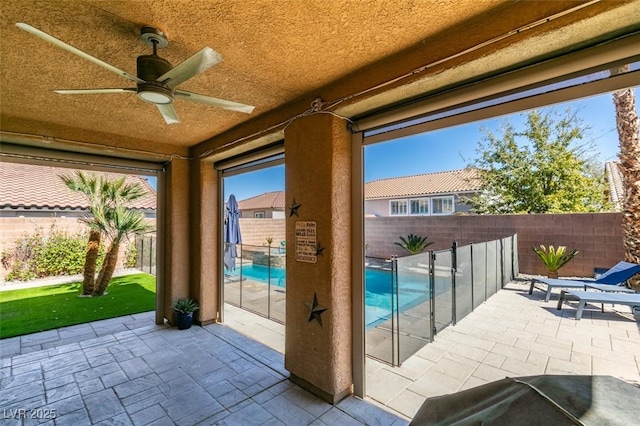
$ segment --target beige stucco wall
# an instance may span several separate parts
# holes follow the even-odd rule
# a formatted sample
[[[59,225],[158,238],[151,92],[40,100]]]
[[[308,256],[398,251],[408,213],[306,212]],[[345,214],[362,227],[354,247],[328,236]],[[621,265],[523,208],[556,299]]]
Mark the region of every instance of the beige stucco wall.
[[[351,336],[352,332],[351,291],[351,136],[342,120],[330,115],[317,115],[297,120],[288,127],[285,133],[287,206],[291,204],[294,198],[300,204],[299,215],[286,218],[287,261],[287,278],[285,368],[291,372],[293,379],[304,385],[310,385],[314,391],[326,399],[336,401],[350,393],[352,383]],[[318,256],[317,263],[307,263],[295,260],[295,227],[297,221],[315,221],[317,228],[317,241],[325,249],[322,256]],[[305,304],[312,302],[315,293],[320,306],[328,307],[322,315],[322,326],[315,320],[309,321],[309,310]]]
[[[163,293],[163,306],[157,306],[158,313],[172,323],[174,320],[171,306],[178,298],[195,296],[191,288],[190,273],[192,259],[191,254],[190,227],[191,200],[190,175],[190,165],[188,160],[174,159],[168,164],[166,174],[166,206],[165,255],[170,261],[158,260],[158,268],[164,268],[164,288],[160,289]]]
[[[195,317],[202,325],[218,321],[218,300],[219,290],[217,285],[219,274],[219,261],[220,253],[218,241],[220,236],[220,218],[218,206],[220,188],[218,184],[217,173],[210,163],[197,161],[192,163],[191,178],[192,185],[190,209],[192,213],[191,232],[191,248],[190,295],[196,298],[200,305],[200,309],[196,312]]]
[[[434,198],[430,196],[425,196],[423,197],[401,197],[385,199],[375,199],[365,200],[364,204],[365,214],[372,215],[379,217],[390,217],[390,200],[399,200],[404,199],[408,200],[420,198]],[[454,194],[455,200],[455,212],[462,213],[470,212],[470,205],[463,203],[461,197]],[[442,196],[450,196],[450,194]]]

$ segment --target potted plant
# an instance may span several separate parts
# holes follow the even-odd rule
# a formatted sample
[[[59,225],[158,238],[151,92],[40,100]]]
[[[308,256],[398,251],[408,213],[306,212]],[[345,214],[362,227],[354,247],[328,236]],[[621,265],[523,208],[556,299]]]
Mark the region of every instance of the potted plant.
[[[547,276],[550,278],[558,278],[558,270],[566,264],[580,252],[574,249],[568,253],[566,246],[559,246],[556,250],[552,244],[548,248],[541,244],[539,247],[533,247],[534,252],[538,255],[544,264],[547,270]]]
[[[193,313],[199,309],[199,305],[191,298],[180,298],[173,304],[173,308],[174,312],[176,325],[179,330],[189,329],[192,325],[193,321]]]

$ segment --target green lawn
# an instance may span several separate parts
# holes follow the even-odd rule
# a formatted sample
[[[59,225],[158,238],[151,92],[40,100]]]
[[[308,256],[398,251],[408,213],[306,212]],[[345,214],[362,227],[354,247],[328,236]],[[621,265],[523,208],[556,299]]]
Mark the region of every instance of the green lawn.
[[[130,314],[155,310],[155,291],[156,281],[154,276],[146,274],[137,274],[112,279],[105,295],[101,297],[80,298],[81,282],[0,292],[0,339],[21,335]]]

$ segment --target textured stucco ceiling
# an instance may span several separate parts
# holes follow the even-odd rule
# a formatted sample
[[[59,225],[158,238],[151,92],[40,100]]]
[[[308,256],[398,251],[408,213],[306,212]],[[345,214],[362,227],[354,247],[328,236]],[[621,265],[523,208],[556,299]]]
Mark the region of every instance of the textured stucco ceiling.
[[[266,128],[298,113],[315,97],[331,100],[373,87],[418,67],[462,51],[527,24],[575,7],[584,2],[566,1],[540,2],[517,2],[501,0],[307,0],[183,1],[5,0],[0,3],[1,24],[0,130],[6,133],[25,134],[169,154],[187,155],[193,146],[204,148]],[[179,100],[174,105],[182,123],[167,126],[154,106],[140,101],[135,94],[59,95],[53,89],[133,87],[133,83],[17,28],[15,22],[25,22],[127,72],[135,74],[136,57],[151,51],[139,38],[142,25],[156,26],[167,33],[171,44],[158,54],[176,65],[207,45],[221,54],[224,61],[181,85],[182,89],[256,106],[251,116]],[[610,11],[621,10],[626,14],[638,1],[598,2],[533,30],[528,35],[506,40],[439,68],[446,68],[488,55],[491,51]],[[630,24],[615,21],[609,28],[582,28],[573,42],[569,34],[557,50]],[[521,49],[512,55],[513,64],[531,58]],[[416,85],[401,96],[416,96],[416,90],[427,90]],[[355,105],[364,99],[353,99],[352,114],[362,112]],[[414,83],[418,77],[396,84]],[[382,97],[372,107],[385,103]]]

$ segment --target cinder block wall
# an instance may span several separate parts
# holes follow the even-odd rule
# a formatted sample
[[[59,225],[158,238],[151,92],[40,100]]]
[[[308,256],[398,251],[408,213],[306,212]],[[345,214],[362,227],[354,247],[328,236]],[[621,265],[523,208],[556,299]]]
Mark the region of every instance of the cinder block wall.
[[[16,240],[26,234],[30,235],[35,233],[37,227],[42,228],[43,235],[48,236],[51,230],[51,226],[55,224],[56,228],[60,230],[66,230],[72,233],[79,229],[83,229],[87,226],[83,224],[75,217],[42,217],[38,218],[14,217],[0,217],[0,252],[13,246]]]
[[[239,220],[241,233],[243,244],[261,246],[267,246],[266,237],[273,237],[272,247],[279,247],[281,242],[286,239],[285,223],[285,219],[270,219],[240,218]]]
[[[435,244],[430,249],[444,249],[450,247],[454,239],[461,245],[502,238],[517,233],[519,240],[518,249],[520,272],[530,274],[546,274],[545,268],[531,248],[540,244],[551,245],[563,245],[581,251],[570,263],[560,270],[560,276],[575,276],[588,277],[593,276],[594,268],[599,267],[608,268],[624,258],[622,223],[622,215],[618,213],[599,213],[597,214],[545,214],[477,216],[407,217],[383,218],[367,218],[365,224],[365,242],[369,245],[365,255],[375,257],[387,257],[391,255],[407,255],[406,251],[394,244],[401,237],[411,233],[429,237]]]
[[[37,227],[42,228],[42,233],[46,238],[50,233],[52,225],[55,225],[56,229],[66,231],[72,234],[87,229],[86,225],[79,221],[78,217],[37,217],[33,218],[21,217],[0,217],[0,255],[4,250],[13,248],[17,240],[26,234],[31,235],[35,233]],[[120,249],[117,266],[117,268],[122,267],[128,242],[125,240]],[[4,279],[9,271],[0,266],[0,279]],[[155,226],[155,219],[151,219],[151,223]]]
[[[542,214],[520,215],[416,217],[367,218],[365,222],[365,241],[368,245],[366,256],[383,257],[408,254],[394,243],[401,237],[412,233],[427,237],[436,243],[429,248],[442,249],[449,248],[454,239],[461,245],[491,240],[518,233],[520,272],[530,274],[546,274],[545,269],[531,248],[535,245],[544,244],[562,245],[580,250],[580,254],[560,271],[560,276],[592,276],[595,267],[608,268],[624,258],[622,215],[618,213],[600,213],[596,214]],[[73,230],[84,225],[78,222],[78,218],[0,218],[0,251],[14,244],[15,240],[25,233],[33,233],[36,224],[42,227],[44,232],[48,232],[53,221],[62,229]],[[278,247],[285,238],[285,219],[264,219],[240,218],[240,225],[244,244],[266,246],[266,236],[273,236],[273,245]],[[0,267],[0,277],[5,277],[6,271]],[[292,241],[289,246],[294,246]]]

